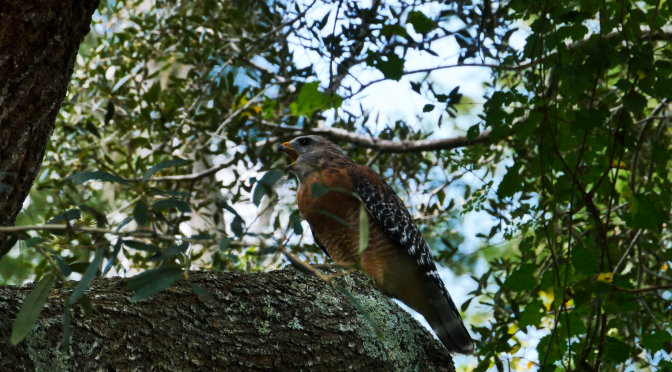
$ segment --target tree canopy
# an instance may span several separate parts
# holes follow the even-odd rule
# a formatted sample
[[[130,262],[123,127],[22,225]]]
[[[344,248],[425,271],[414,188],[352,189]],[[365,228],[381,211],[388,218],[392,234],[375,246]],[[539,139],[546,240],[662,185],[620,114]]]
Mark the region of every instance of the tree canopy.
[[[305,133],[325,136],[338,143],[351,158],[376,170],[406,201],[438,261],[458,274],[471,275],[477,286],[461,309],[477,308],[467,320],[477,341],[473,370],[668,370],[672,344],[670,302],[672,285],[670,233],[667,226],[672,206],[670,104],[672,97],[672,3],[666,1],[526,0],[490,1],[354,1],[350,0],[278,1],[128,1],[101,2],[88,37],[80,48],[70,86],[28,203],[13,227],[0,228],[0,232],[12,234],[0,251],[0,278],[5,283],[39,282],[26,301],[40,309],[56,278],[81,278],[69,302],[87,304],[85,289],[95,275],[134,276],[135,299],[151,296],[194,270],[270,270],[292,264],[325,262],[325,257],[314,244],[294,205],[295,177],[282,173],[288,161],[273,151],[277,144]],[[373,85],[397,80],[427,102],[416,121],[378,117],[376,107],[357,107],[358,101]],[[488,71],[484,97],[468,97],[461,89],[435,80],[437,72],[449,69],[456,74],[469,65]],[[464,249],[461,219],[470,212],[489,215],[477,250]],[[39,312],[18,314],[16,342],[27,334]],[[452,61],[424,69],[407,68],[409,60],[428,57]],[[457,45],[459,55],[445,55],[446,40]],[[0,174],[0,193],[11,181],[10,175]],[[457,120],[466,115],[474,121],[463,129]],[[437,123],[425,118],[440,112]]]

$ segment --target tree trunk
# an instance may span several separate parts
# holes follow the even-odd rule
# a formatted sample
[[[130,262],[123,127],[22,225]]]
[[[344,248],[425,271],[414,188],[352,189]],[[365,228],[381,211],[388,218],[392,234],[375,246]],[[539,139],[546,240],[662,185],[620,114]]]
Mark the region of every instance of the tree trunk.
[[[295,371],[455,371],[451,356],[435,338],[406,312],[375,289],[371,281],[359,273],[336,277],[335,281],[354,296],[382,331],[382,338],[378,338],[370,323],[348,298],[321,280],[290,269],[264,273],[227,272],[223,273],[201,272],[190,274],[190,281],[207,290],[213,299],[196,296],[183,280],[155,296],[136,303],[131,301],[132,292],[125,287],[125,278],[96,279],[86,291],[93,304],[92,316],[86,320],[79,304],[72,309],[72,341],[66,353],[61,351],[63,304],[72,288],[57,283],[33,331],[15,347],[9,341],[12,327],[21,304],[33,286],[0,288],[0,371],[253,371],[262,370]]]
[[[0,6],[0,226],[12,226],[40,168],[48,141],[53,131],[55,120],[67,90],[80,44],[90,29],[91,17],[98,5],[98,0],[4,0]],[[0,234],[0,247],[6,239]]]

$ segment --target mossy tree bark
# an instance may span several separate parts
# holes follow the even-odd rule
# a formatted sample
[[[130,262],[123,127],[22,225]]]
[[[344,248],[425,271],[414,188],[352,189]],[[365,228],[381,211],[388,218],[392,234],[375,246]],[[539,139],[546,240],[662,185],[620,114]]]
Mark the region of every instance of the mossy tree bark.
[[[22,303],[32,287],[0,287],[0,371],[251,371],[262,370],[299,371],[455,371],[451,356],[435,338],[406,312],[374,288],[372,283],[360,273],[337,277],[336,282],[352,294],[382,331],[383,337],[377,337],[371,325],[349,299],[319,279],[290,269],[264,273],[191,273],[190,282],[204,288],[212,295],[212,299],[196,296],[184,280],[157,295],[136,303],[131,301],[132,292],[124,287],[125,280],[120,278],[94,280],[87,292],[93,303],[93,313],[87,320],[78,304],[73,310],[72,341],[67,351],[61,351],[63,304],[72,288],[59,283],[52,292],[40,318],[30,335],[16,346],[11,346],[9,340],[14,320]]]
[[[12,226],[39,171],[48,141],[53,131],[55,120],[67,90],[80,44],[89,31],[92,15],[98,6],[99,0],[6,0],[0,7],[0,185],[0,219],[0,226]],[[0,247],[6,238],[0,233]]]

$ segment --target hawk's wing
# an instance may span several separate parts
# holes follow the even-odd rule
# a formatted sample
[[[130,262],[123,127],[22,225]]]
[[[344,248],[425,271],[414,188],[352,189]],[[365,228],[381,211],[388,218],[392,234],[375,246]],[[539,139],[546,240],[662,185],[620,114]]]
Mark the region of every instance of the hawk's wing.
[[[449,342],[443,344],[455,346],[453,350],[468,353],[473,352],[473,342],[465,328],[458,310],[438,273],[429,248],[408,210],[395,192],[379,175],[366,166],[348,167],[347,172],[355,193],[361,200],[381,229],[408,254],[414,258],[420,268],[440,292],[436,294],[435,302],[442,324],[432,326],[442,340],[449,335]],[[444,301],[439,297],[443,297]]]

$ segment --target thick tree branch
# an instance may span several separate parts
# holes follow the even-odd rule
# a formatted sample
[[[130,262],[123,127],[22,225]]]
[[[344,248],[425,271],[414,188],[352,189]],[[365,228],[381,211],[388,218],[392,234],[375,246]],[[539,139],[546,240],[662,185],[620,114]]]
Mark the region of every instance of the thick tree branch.
[[[61,352],[63,305],[73,288],[57,282],[36,325],[26,339],[12,347],[9,338],[19,308],[34,285],[20,287],[0,286],[0,338],[0,371],[68,370],[73,371],[269,371],[455,371],[449,354],[435,338],[406,312],[375,289],[372,282],[360,273],[334,277],[334,281],[354,297],[382,331],[382,340],[377,337],[370,324],[348,298],[318,278],[301,274],[294,270],[283,270],[267,273],[189,273],[189,283],[181,281],[153,297],[137,302],[131,300],[132,292],[125,287],[125,278],[95,279],[87,290],[94,311],[88,319],[78,304],[72,307],[71,343],[67,351]],[[211,294],[212,299],[196,296],[188,284],[195,284]],[[327,269],[326,274],[339,273],[334,269]]]

